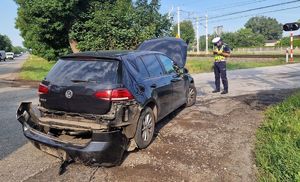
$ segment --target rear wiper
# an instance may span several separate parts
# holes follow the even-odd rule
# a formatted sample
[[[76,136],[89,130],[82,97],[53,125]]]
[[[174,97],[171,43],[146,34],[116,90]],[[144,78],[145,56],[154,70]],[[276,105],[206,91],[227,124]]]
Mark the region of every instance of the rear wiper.
[[[94,80],[78,80],[80,79],[76,80],[78,79],[75,79],[71,80],[72,82],[76,83],[80,83],[83,82],[81,83],[90,82],[97,82]]]
[[[78,80],[75,79],[71,80],[72,82],[77,83],[84,82],[88,82],[88,80]]]

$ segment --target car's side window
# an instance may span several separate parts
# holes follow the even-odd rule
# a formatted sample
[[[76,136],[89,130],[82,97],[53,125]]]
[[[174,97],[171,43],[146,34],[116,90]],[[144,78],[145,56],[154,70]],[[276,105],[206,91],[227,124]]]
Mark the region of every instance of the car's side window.
[[[165,69],[167,74],[175,73],[174,65],[172,60],[169,58],[163,55],[158,55]]]
[[[155,77],[162,76],[164,73],[162,68],[160,64],[155,55],[144,55],[146,56],[142,56],[142,58],[143,62],[146,67],[147,71],[148,70],[150,77]]]
[[[136,63],[138,70],[139,73],[145,78],[149,78],[149,74],[141,58],[140,57],[136,59]]]

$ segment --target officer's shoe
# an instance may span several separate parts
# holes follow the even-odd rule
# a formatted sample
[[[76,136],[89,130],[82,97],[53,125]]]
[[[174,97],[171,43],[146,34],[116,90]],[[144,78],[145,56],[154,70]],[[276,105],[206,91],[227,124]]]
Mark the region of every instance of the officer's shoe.
[[[216,93],[220,92],[220,90],[213,90],[212,93]]]
[[[228,90],[225,90],[220,93],[222,94],[228,94]]]

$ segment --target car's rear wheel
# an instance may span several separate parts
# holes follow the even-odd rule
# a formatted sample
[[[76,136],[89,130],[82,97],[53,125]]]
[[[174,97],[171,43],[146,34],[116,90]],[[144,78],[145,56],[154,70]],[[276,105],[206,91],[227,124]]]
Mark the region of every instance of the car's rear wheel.
[[[187,101],[186,106],[189,107],[195,104],[196,103],[197,91],[194,85],[190,85],[187,95]]]
[[[135,137],[135,141],[138,147],[138,148],[143,149],[150,145],[151,142],[153,138],[155,126],[155,122],[156,122],[154,114],[151,108],[147,107],[142,111],[140,118],[139,118],[136,132]]]

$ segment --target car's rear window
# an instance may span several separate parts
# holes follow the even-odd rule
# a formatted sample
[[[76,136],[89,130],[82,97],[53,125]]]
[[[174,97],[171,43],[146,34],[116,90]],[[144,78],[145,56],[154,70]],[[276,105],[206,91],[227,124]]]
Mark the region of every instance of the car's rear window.
[[[56,83],[56,84],[60,83],[73,82],[95,82],[105,84],[114,84],[119,83],[119,61],[115,60],[63,60],[59,60],[51,70],[46,77],[46,80],[52,83]]]

